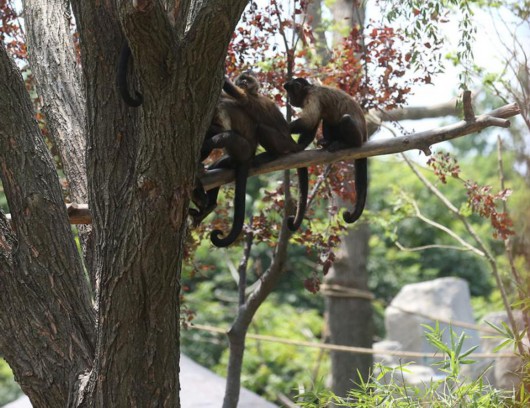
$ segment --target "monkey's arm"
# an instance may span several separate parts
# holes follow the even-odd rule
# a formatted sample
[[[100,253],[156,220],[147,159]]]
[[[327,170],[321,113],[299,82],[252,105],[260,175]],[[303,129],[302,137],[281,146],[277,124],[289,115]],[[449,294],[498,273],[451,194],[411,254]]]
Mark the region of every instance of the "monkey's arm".
[[[314,97],[308,97],[303,106],[303,108],[299,118],[291,122],[289,125],[291,133],[300,133],[311,132],[315,130],[318,126],[320,122],[321,118],[321,106],[318,98]]]
[[[229,78],[225,76],[224,80],[223,89],[226,93],[237,100],[243,100],[247,97],[246,93],[232,82],[231,82]]]
[[[289,124],[290,132],[293,133],[299,133],[300,135],[297,143],[305,148],[313,141],[317,132],[321,119],[321,109],[319,101],[314,97],[306,102],[299,118],[293,121]]]

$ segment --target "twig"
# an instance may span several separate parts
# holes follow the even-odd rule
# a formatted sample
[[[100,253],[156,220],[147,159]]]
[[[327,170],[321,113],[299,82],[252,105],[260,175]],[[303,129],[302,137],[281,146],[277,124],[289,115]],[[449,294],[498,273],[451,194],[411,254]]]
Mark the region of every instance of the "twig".
[[[513,257],[510,238],[506,237],[504,240],[505,251],[509,262],[511,272],[516,282],[518,290],[519,299],[523,300],[527,298],[525,291],[525,285],[526,285],[521,276],[516,269]],[[497,137],[497,152],[499,175],[501,190],[505,190],[505,181],[502,156],[502,141],[499,135]],[[527,337],[530,341],[530,317],[526,308],[523,308],[522,313]],[[502,200],[502,204],[503,212],[507,214],[508,212],[506,201]]]
[[[418,252],[430,249],[446,249],[458,251],[465,251],[463,252],[471,251],[475,252],[468,248],[460,247],[462,246],[446,245],[436,244],[428,245],[413,247],[406,247],[402,245],[399,241],[396,241],[395,244],[401,251],[410,252]]]
[[[414,208],[416,213],[416,217],[427,224],[432,226],[444,232],[460,243],[464,248],[475,253],[477,255],[483,257],[485,256],[484,252],[474,247],[468,243],[449,228],[434,221],[424,216],[421,212],[416,202],[412,200],[410,201]],[[408,161],[408,157],[404,159]]]
[[[491,268],[502,298],[505,309],[512,329],[514,333],[518,332],[517,327],[508,299],[504,286],[500,277],[496,260],[482,240],[468,221],[460,212],[443,194],[440,190],[439,190],[417,170],[410,160],[403,155],[407,164],[423,184],[455,215],[462,223],[468,232],[475,241],[480,249],[483,253]],[[523,353],[523,348],[521,342],[517,342],[517,346],[522,356]]]

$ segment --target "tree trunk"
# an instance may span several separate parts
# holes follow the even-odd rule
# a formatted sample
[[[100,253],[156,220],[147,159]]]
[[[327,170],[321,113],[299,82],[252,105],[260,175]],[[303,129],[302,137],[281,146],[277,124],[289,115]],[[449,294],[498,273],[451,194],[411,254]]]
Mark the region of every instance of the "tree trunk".
[[[367,293],[368,272],[367,265],[370,231],[366,224],[359,224],[350,229],[342,240],[341,247],[336,262],[324,280],[327,287],[324,291],[326,298],[326,320],[329,333],[329,341],[333,344],[362,347],[371,347],[374,333],[371,299],[355,294],[359,291]],[[331,388],[334,393],[344,397],[350,389],[354,388],[359,379],[359,374],[366,381],[372,365],[373,360],[371,355],[359,355],[341,352],[331,352]],[[333,17],[338,29],[334,33],[333,42],[338,43],[346,36],[354,25],[364,23],[364,7],[360,6],[353,0],[338,0],[332,4]]]
[[[57,175],[54,165],[34,117],[33,107],[18,68],[9,58],[3,44],[0,44],[0,148],[0,174],[11,212],[12,222],[10,227],[2,215],[0,223],[0,285],[2,292],[0,299],[0,350],[12,368],[19,383],[36,407],[49,407],[66,406],[69,392],[79,374],[91,365],[94,347],[94,316],[88,286],[69,224]]]
[[[11,226],[0,213],[0,284],[4,294],[0,299],[0,350],[13,369],[17,379],[35,407],[178,407],[179,317],[179,281],[190,191],[193,187],[200,147],[220,91],[224,59],[229,41],[246,1],[209,0],[199,3],[186,0],[177,3],[82,0],[71,1],[81,45],[81,71],[77,71],[67,18],[66,2],[54,0],[29,0],[25,1],[31,55],[30,64],[38,80],[41,96],[46,104],[50,130],[58,142],[74,195],[80,199],[87,193],[94,235],[93,260],[85,272],[71,231],[55,167],[37,125],[29,96],[17,67],[10,60],[4,47],[0,45],[0,174],[12,216]],[[132,51],[131,87],[135,86],[144,94],[144,105],[135,109],[124,104],[115,87],[116,66],[125,37]],[[95,305],[86,273],[93,278]],[[86,144],[86,174],[83,166]]]
[[[343,238],[336,262],[326,277],[323,289],[326,296],[326,317],[329,334],[329,343],[334,344],[371,348],[373,339],[374,329],[372,314],[371,296],[368,291],[367,261],[369,249],[368,243],[370,232],[367,224],[359,224],[348,232]],[[359,375],[366,381],[372,365],[372,356],[368,354],[355,354],[343,352],[331,352],[331,387],[333,392],[340,396],[346,396],[348,390],[352,389],[359,380]]]

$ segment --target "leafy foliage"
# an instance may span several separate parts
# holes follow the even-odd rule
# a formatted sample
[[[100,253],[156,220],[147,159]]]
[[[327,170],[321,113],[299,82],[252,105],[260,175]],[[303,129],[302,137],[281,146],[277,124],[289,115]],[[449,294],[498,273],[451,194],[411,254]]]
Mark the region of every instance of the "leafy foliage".
[[[450,344],[445,344],[442,340],[442,332],[438,326],[432,327],[426,326],[426,337],[430,344],[434,346],[443,357],[442,361],[435,363],[446,375],[439,379],[434,379],[420,387],[402,382],[403,374],[407,372],[407,365],[391,367],[378,364],[368,381],[359,383],[357,388],[352,389],[346,398],[341,398],[320,386],[311,391],[299,395],[297,405],[306,408],[325,408],[332,402],[337,406],[363,408],[370,408],[380,406],[393,406],[407,408],[418,408],[427,406],[437,408],[468,407],[476,408],[525,407],[530,401],[530,396],[523,387],[518,392],[498,390],[485,382],[481,376],[475,380],[467,382],[460,376],[462,366],[476,363],[468,357],[474,349],[463,350],[464,335],[458,336],[451,329]]]
[[[8,365],[4,360],[0,359],[0,407],[14,400],[22,394],[19,386],[14,380],[11,370]]]
[[[491,186],[480,186],[477,182],[470,180],[463,180],[459,178],[460,169],[455,157],[447,153],[439,152],[431,157],[426,164],[432,167],[436,176],[445,184],[447,181],[447,174],[456,179],[462,180],[467,191],[468,200],[467,202],[471,211],[484,218],[489,219],[494,230],[493,237],[504,239],[515,233],[512,229],[513,222],[506,212],[498,210],[498,201],[506,201],[512,192],[508,189],[493,194]]]

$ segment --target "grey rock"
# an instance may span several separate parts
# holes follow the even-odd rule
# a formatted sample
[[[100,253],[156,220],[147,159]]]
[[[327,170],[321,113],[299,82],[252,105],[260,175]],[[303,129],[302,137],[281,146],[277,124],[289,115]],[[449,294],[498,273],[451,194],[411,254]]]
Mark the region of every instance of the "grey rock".
[[[435,321],[430,317],[439,318],[445,321],[463,322],[470,324],[475,323],[471,306],[469,288],[467,282],[461,278],[448,277],[404,286],[385,311],[385,323],[388,340],[400,342],[404,350],[417,352],[434,353],[436,349],[429,344],[425,337],[425,329],[422,324],[434,327]],[[466,335],[463,350],[466,350],[473,346],[480,346],[479,336],[476,330],[455,326],[451,327],[458,337],[464,331]],[[430,366],[434,359],[427,357],[425,358],[402,358],[401,363],[412,362]],[[440,328],[445,330],[442,338],[445,343],[450,344],[449,324],[440,322]]]

